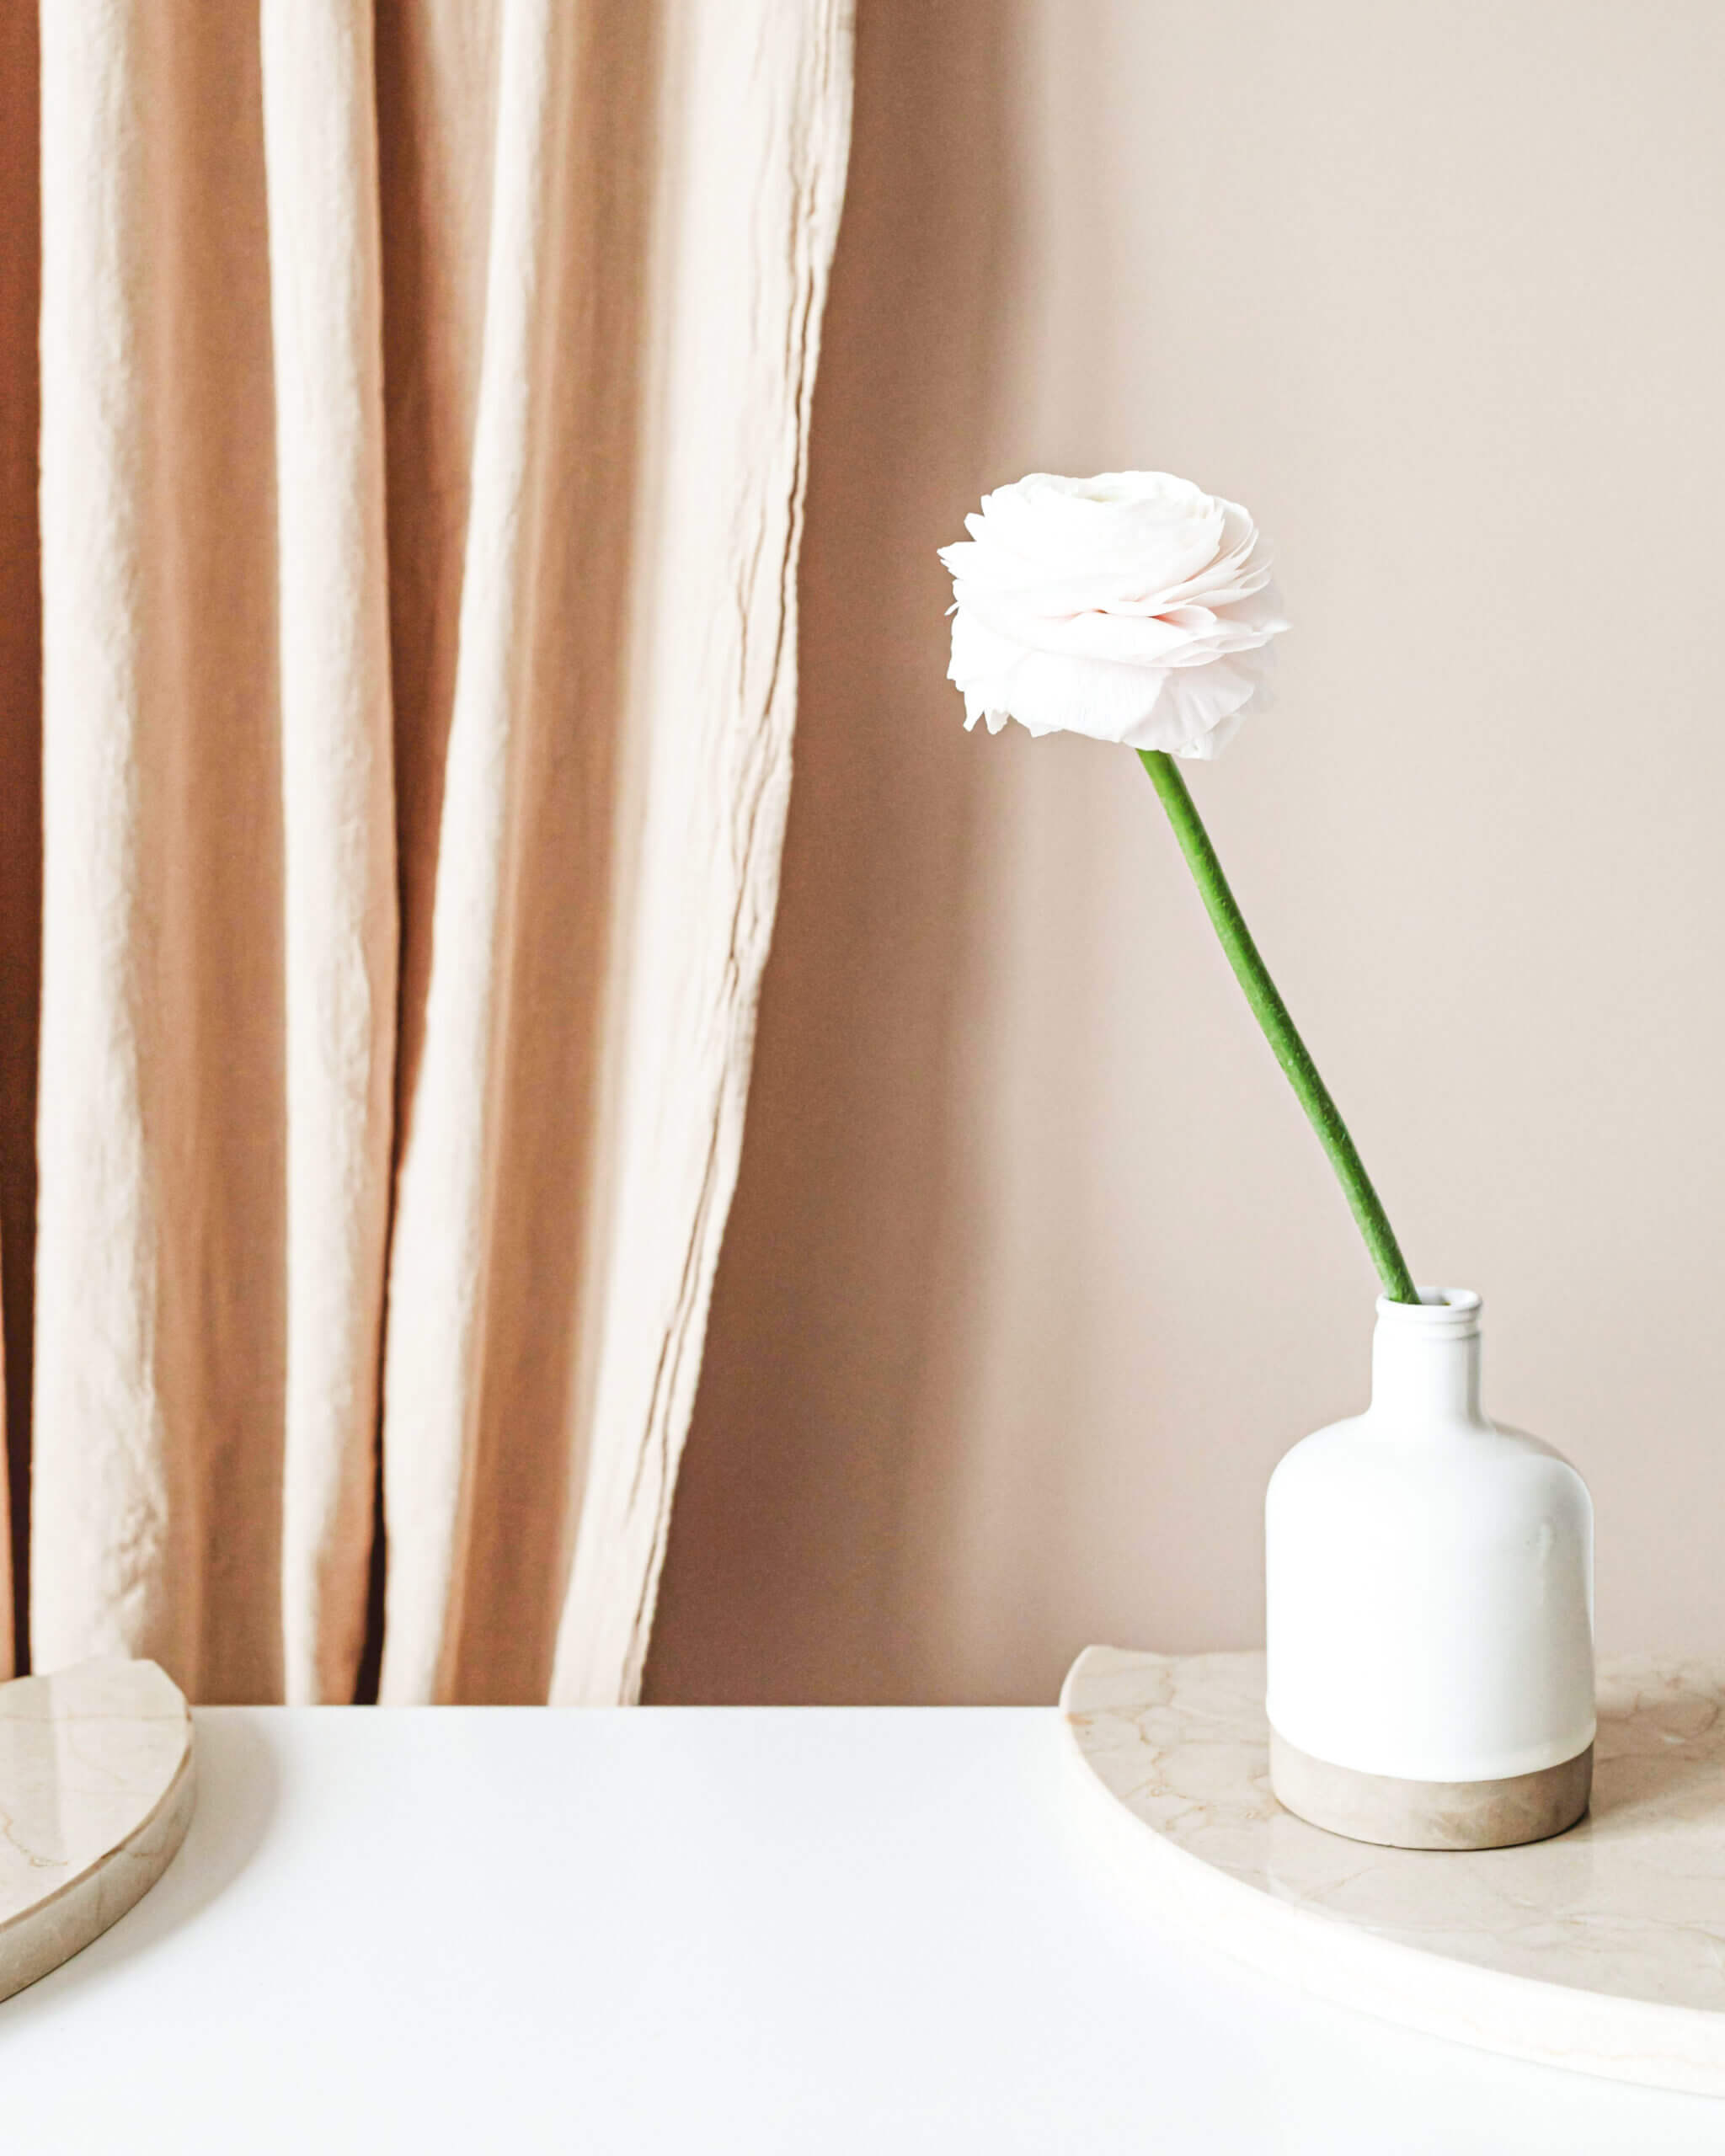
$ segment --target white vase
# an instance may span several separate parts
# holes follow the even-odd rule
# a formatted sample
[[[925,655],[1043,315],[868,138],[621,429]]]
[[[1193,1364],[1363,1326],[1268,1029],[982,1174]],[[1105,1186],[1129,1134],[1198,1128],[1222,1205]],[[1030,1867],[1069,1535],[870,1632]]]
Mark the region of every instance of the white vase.
[[[1582,1477],[1547,1444],[1493,1424],[1480,1410],[1480,1298],[1468,1291],[1422,1289],[1419,1305],[1378,1301],[1370,1408],[1301,1440],[1274,1470],[1266,1497],[1268,1694],[1273,1788],[1284,1806],[1318,1825],[1359,1839],[1413,1848],[1487,1849],[1541,1838],[1573,1824],[1588,1805],[1594,1728],[1592,1625],[1592,1506]]]

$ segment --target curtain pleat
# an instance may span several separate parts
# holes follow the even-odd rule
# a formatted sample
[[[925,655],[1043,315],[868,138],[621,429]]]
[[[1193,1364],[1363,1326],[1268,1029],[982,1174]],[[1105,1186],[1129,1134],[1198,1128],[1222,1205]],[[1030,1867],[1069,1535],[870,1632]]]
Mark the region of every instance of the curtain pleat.
[[[628,865],[620,875],[613,1070],[601,1155],[606,1168],[585,1409],[590,1435],[570,1577],[560,1617],[552,1698],[566,1705],[635,1699],[641,1682],[680,1453],[691,1415],[718,1247],[736,1180],[758,994],[776,905],[795,704],[796,573],[818,333],[848,154],[852,21],[848,7],[742,3],[670,9],[661,72],[658,138],[667,146],[651,262],[644,398],[652,418],[637,512],[637,582],[625,725]]]
[[[42,12],[44,885],[31,1606],[37,1667],[110,1646],[155,1655],[199,1698],[347,1699],[360,1662],[380,1455],[384,1566],[381,1694],[385,1700],[625,1700],[635,1695],[741,1127],[756,998],[772,915],[794,704],[794,574],[816,330],[842,187],[849,100],[849,11],[834,0],[430,0],[372,13],[354,0],[56,0]]]
[[[41,540],[44,632],[44,905],[32,1518],[32,1661],[43,1668],[110,1647],[152,1654],[202,1699],[280,1696],[280,1576],[286,1309],[283,881],[270,277],[257,21],[244,10],[172,0],[111,7],[58,0],[42,9]]]
[[[281,1598],[285,1695],[290,1702],[350,1699],[362,1651],[371,1534],[379,1331],[391,1163],[397,931],[384,467],[381,265],[371,20],[346,0],[264,0],[261,44],[269,211],[277,486],[286,1055],[287,1296]]]
[[[452,695],[430,910],[430,953],[418,1065],[399,1172],[385,1371],[385,1515],[391,1550],[381,1694],[386,1701],[446,1698],[461,1690],[467,1634],[483,1621],[475,1561],[478,1508],[519,1498],[553,1521],[565,1502],[560,1442],[530,1478],[526,1424],[563,1434],[568,1418],[556,1369],[521,1368],[524,1329],[563,1360],[575,1267],[549,1249],[537,1269],[520,1247],[554,1209],[571,1249],[578,1247],[586,1075],[582,1044],[593,1028],[590,915],[605,899],[604,816],[581,817],[581,798],[605,807],[612,712],[581,691],[595,661],[577,623],[609,642],[612,626],[572,575],[571,518],[605,518],[618,504],[580,485],[566,408],[585,395],[565,312],[572,287],[569,151],[579,90],[578,11],[543,0],[505,11],[498,52],[486,286]],[[512,1100],[511,1078],[526,1029],[549,1021],[570,1034],[545,1075],[552,1090]],[[518,1001],[521,974],[554,893],[556,936],[566,947],[540,1011]],[[505,1188],[506,1119],[512,1107],[537,1126],[521,1166],[563,1165],[540,1189]],[[533,1520],[517,1516],[510,1540],[525,1586],[546,1594],[546,1550],[532,1546]],[[503,1656],[545,1634],[544,1614],[526,1607],[494,1644]],[[500,1305],[512,1294],[539,1300],[526,1327]]]
[[[29,1392],[35,1193],[35,1139],[40,931],[40,642],[36,493],[39,403],[36,351],[40,292],[40,205],[37,40],[35,0],[0,0],[0,1304],[3,1304],[4,1426],[0,1436],[0,1678],[12,1673],[17,1607],[17,1652],[27,1651],[22,1597],[27,1566]]]

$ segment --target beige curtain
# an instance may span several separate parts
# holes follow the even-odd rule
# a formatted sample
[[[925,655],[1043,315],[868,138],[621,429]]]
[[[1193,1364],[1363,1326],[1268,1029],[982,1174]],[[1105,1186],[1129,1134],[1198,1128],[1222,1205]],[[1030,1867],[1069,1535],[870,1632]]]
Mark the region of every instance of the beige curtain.
[[[849,10],[834,0],[421,0],[372,9],[353,0],[47,0],[41,11],[42,937],[29,1614],[36,1668],[114,1646],[154,1656],[200,1699],[348,1700],[379,1633],[383,1700],[617,1701],[636,1694],[740,1134],[756,999],[774,905],[794,699],[794,577],[816,334],[842,186],[849,104]]]
[[[0,0],[0,1310],[3,1310],[4,1387],[0,1438],[9,1425],[15,1438],[0,1476],[0,1678],[13,1668],[13,1593],[23,1587],[22,1567],[13,1577],[11,1548],[27,1524],[28,1428],[35,1169],[34,1138],[40,921],[40,632],[36,510],[38,405],[36,356],[40,267],[35,0]]]

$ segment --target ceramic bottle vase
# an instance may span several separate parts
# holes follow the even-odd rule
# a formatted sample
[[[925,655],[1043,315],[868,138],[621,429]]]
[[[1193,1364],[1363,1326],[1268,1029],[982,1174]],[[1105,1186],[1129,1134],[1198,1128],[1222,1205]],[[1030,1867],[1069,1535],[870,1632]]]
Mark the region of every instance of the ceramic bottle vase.
[[[1319,1826],[1365,1841],[1419,1849],[1482,1849],[1536,1840],[1572,1826],[1588,1806],[1594,1727],[1592,1628],[1592,1508],[1582,1477],[1547,1444],[1491,1423],[1480,1409],[1480,1298],[1468,1291],[1423,1289],[1420,1305],[1378,1301],[1370,1408],[1301,1440],[1278,1465],[1266,1494],[1268,1689],[1273,1789],[1284,1806]]]

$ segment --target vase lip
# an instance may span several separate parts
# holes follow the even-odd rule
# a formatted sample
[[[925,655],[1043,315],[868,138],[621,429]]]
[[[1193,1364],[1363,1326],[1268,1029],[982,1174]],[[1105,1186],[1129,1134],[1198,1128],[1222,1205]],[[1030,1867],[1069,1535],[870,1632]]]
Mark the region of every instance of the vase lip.
[[[1380,1295],[1375,1305],[1378,1322],[1423,1335],[1454,1337],[1478,1331],[1482,1299],[1475,1290],[1460,1288],[1421,1285],[1418,1289],[1420,1300],[1417,1305],[1397,1302]]]

